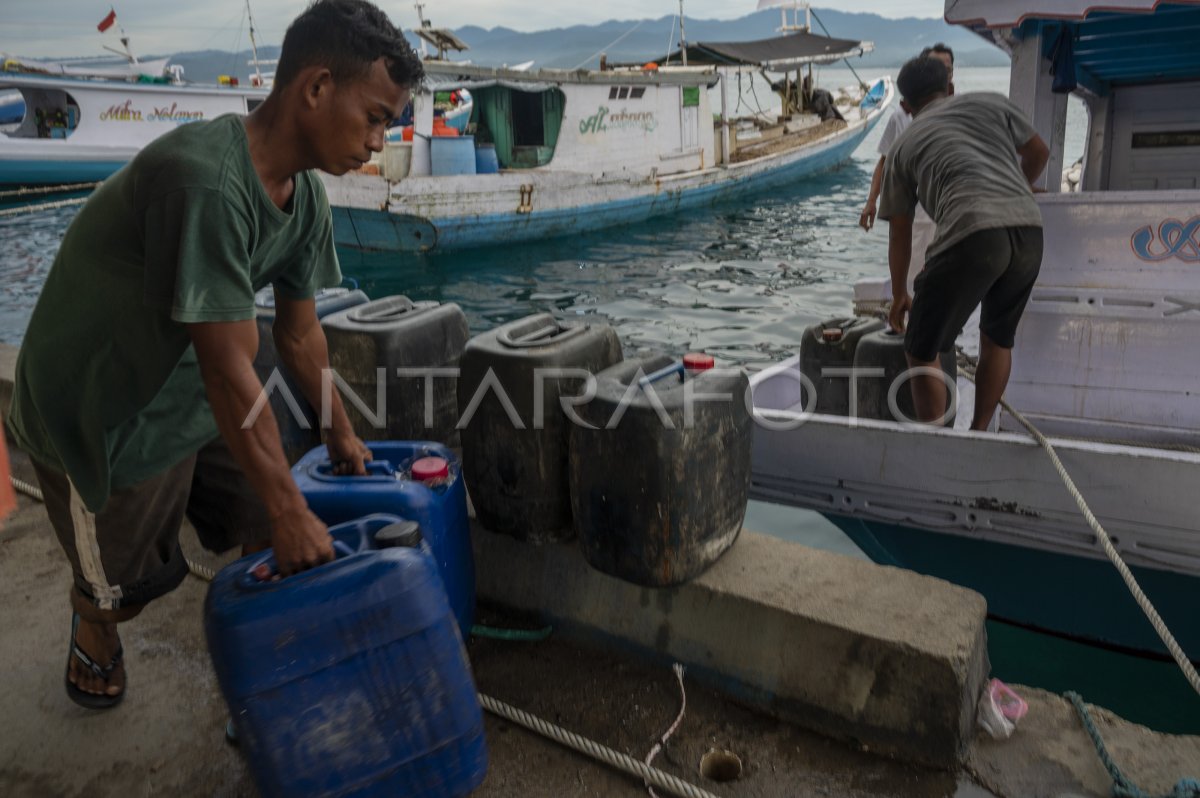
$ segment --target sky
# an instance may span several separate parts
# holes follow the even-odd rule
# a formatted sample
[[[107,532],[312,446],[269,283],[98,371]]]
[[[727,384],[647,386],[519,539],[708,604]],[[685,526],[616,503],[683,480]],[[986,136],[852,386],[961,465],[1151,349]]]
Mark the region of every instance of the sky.
[[[4,14],[0,22],[0,51],[32,57],[103,56],[103,46],[121,47],[116,25],[103,35],[94,27],[113,7],[119,24],[129,36],[134,53],[159,54],[208,49],[235,51],[249,47],[244,0],[178,0],[1,0]],[[607,21],[658,18],[679,12],[678,0],[607,0],[590,3],[574,0],[426,0],[425,14],[437,27],[456,28],[471,24],[487,28],[499,26],[528,31]],[[945,0],[818,0],[813,7],[851,12],[871,12],[887,17],[942,17]],[[250,0],[258,44],[278,45],[290,20],[305,8],[308,0]],[[756,11],[758,0],[685,0],[684,16],[710,20],[738,18]],[[418,24],[413,0],[376,0],[398,26],[411,29]]]

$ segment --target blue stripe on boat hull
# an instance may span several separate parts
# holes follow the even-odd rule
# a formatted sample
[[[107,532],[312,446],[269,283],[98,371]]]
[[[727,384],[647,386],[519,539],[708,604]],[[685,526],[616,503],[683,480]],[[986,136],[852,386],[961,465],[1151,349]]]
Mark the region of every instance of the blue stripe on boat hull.
[[[540,211],[519,215],[511,213],[430,220],[436,229],[436,248],[440,251],[519,242],[587,232],[611,226],[640,222],[650,218],[722,202],[751,193],[763,192],[803,177],[835,167],[850,156],[877,121],[877,118],[854,135],[825,150],[770,170],[713,182],[705,185],[606,203]],[[388,212],[334,207],[334,239],[339,246],[372,251],[386,250],[411,251],[410,241],[413,217],[400,217],[399,221],[391,219]]]
[[[1158,656],[1167,656],[1166,648],[1108,560],[1088,559],[956,535],[940,533],[867,520],[828,515],[874,562],[905,568],[956,583],[979,592],[987,599],[989,615],[994,618],[1092,643]],[[1133,574],[1185,651],[1195,661],[1200,662],[1200,614],[1195,611],[1200,579],[1173,572],[1132,566]]]
[[[0,185],[44,185],[89,182],[104,180],[125,165],[125,161],[66,161],[33,160],[29,161],[0,161]]]

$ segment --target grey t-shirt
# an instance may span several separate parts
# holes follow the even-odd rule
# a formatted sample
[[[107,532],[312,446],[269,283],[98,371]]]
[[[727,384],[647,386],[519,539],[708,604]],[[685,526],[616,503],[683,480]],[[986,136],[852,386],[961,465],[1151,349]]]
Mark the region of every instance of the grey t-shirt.
[[[992,228],[1042,225],[1041,215],[1029,185],[1020,168],[1015,150],[1030,141],[1037,133],[1022,113],[1004,95],[980,92],[940,99],[923,109],[894,144],[886,162],[878,217],[886,220],[896,216],[911,216],[919,202],[937,224],[937,235],[927,251],[927,258],[940,253],[973,233]]]

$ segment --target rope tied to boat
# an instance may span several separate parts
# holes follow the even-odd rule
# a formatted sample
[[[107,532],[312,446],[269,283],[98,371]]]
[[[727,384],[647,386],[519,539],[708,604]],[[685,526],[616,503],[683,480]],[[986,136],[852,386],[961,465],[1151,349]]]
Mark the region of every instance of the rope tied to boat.
[[[1070,476],[1052,444],[1038,428],[1005,400],[1001,398],[1000,405],[1026,428],[1047,454],[1060,478],[1082,513],[1108,558],[1120,575],[1126,586],[1194,690],[1200,695],[1200,676],[1153,605],[1143,591],[1128,567],[1117,551],[1107,532],[1091,510],[1086,500]],[[958,352],[969,368],[961,373],[974,384],[974,369],[978,364],[959,347]]]
[[[1079,694],[1073,691],[1063,694],[1072,703],[1093,743],[1098,756],[1113,782],[1111,794],[1116,798],[1153,798],[1149,794],[1142,790],[1124,774],[1109,753],[1090,713]],[[1200,798],[1200,780],[1192,778],[1183,778],[1176,783],[1170,792],[1160,798]]]
[[[0,200],[5,200],[30,196],[38,196],[52,194],[67,193],[94,189],[101,185],[100,181],[95,182],[47,186],[27,187],[16,189],[0,191]]]

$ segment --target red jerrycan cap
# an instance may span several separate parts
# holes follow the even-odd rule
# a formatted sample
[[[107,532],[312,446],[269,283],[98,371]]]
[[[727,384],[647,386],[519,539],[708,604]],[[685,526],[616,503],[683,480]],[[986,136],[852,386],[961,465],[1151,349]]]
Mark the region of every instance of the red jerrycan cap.
[[[415,481],[424,482],[448,478],[450,474],[448,461],[443,458],[434,456],[428,456],[416,460],[412,466],[412,477]]]
[[[830,343],[835,343],[841,341],[844,336],[844,330],[837,327],[831,327],[822,329],[822,337],[825,342]]]
[[[715,364],[715,358],[705,353],[692,353],[688,353],[683,356],[683,366],[689,371],[705,371],[714,368]]]

